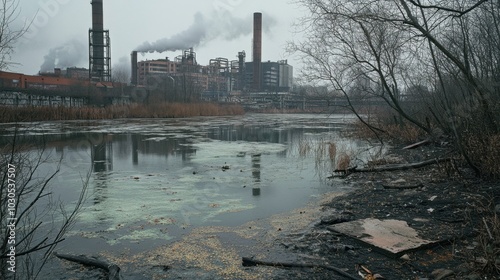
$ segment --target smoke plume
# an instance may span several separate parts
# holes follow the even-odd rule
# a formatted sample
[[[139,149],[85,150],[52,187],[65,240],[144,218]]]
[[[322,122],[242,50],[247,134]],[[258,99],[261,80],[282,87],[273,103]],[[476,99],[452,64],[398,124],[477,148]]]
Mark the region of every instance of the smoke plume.
[[[69,67],[76,66],[80,63],[85,60],[85,56],[86,50],[85,46],[82,42],[75,40],[71,40],[60,46],[55,48],[50,49],[48,54],[44,56],[44,61],[40,68],[40,72],[46,72],[51,71],[55,68],[59,68],[63,69]]]
[[[194,15],[194,22],[185,30],[174,35],[169,38],[163,38],[153,42],[145,42],[135,49],[136,51],[144,53],[147,52],[154,52],[177,51],[200,46],[210,41],[217,39],[223,39],[229,41],[252,33],[253,29],[253,16],[251,15],[244,18],[236,18],[228,12],[223,14],[215,13],[208,17],[199,12]],[[263,30],[268,32],[275,24],[276,22],[273,18],[265,16]]]

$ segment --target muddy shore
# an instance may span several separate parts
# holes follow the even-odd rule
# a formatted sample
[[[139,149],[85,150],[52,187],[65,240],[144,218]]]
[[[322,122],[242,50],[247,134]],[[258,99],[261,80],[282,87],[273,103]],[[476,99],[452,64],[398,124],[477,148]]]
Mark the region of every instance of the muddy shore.
[[[498,229],[494,214],[500,207],[500,183],[476,179],[467,168],[460,166],[458,162],[450,162],[412,170],[368,173],[354,173],[342,179],[332,179],[345,185],[345,193],[331,193],[306,207],[266,219],[249,222],[237,227],[201,227],[186,234],[181,240],[135,255],[124,253],[119,256],[103,253],[98,257],[119,265],[124,279],[348,279],[337,272],[322,268],[290,268],[263,266],[242,267],[242,257],[271,262],[333,266],[358,279],[363,279],[357,271],[366,272],[360,265],[383,279],[500,279],[494,264],[500,264],[498,249]],[[367,218],[403,221],[418,232],[419,238],[432,241],[428,245],[394,255],[354,238],[332,230],[333,225]],[[446,154],[448,149],[435,146],[428,146],[412,150],[405,150],[395,147],[379,164],[416,162]],[[74,264],[66,264],[73,277],[90,276],[105,279],[105,274]]]
[[[499,279],[498,226],[495,211],[499,209],[500,187],[499,182],[483,181],[475,178],[467,168],[460,166],[458,162],[454,161],[445,164],[433,165],[415,170],[352,174],[343,180],[352,185],[354,190],[323,205],[324,214],[318,223],[305,234],[285,239],[282,244],[291,252],[305,256],[304,262],[322,263],[338,267],[352,275],[358,275],[358,270],[366,274],[363,269],[356,269],[356,265],[362,265],[375,275],[378,274],[386,279]],[[393,219],[405,222],[419,233],[419,238],[432,241],[430,244],[394,255],[357,239],[334,231],[331,225],[369,218],[384,220]],[[392,163],[409,163],[423,160],[447,153],[447,148],[428,146],[414,150],[393,149],[386,157]],[[316,279],[347,279],[337,274],[323,269],[311,270],[302,269],[290,272],[290,277]]]

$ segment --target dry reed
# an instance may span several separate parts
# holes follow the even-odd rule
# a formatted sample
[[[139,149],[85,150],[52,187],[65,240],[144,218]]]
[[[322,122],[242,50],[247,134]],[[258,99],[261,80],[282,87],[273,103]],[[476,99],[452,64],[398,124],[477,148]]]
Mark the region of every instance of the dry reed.
[[[346,170],[349,168],[351,161],[351,160],[350,156],[346,153],[341,153],[343,154],[340,154],[337,164],[337,170]]]
[[[467,149],[467,152],[472,161],[476,164],[476,166],[483,174],[496,179],[500,178],[500,162],[498,161],[500,158],[500,134],[499,134],[489,136],[485,135],[476,136],[478,135],[470,135],[466,138],[465,145]]]
[[[330,142],[329,144],[328,142],[328,148],[329,158],[332,162],[335,161],[337,152],[337,147],[335,143],[334,142]]]
[[[104,119],[127,118],[175,118],[201,116],[241,115],[245,113],[242,107],[238,105],[222,105],[210,103],[164,103],[148,105],[134,103],[127,105],[116,105],[105,107],[27,107],[16,107],[4,106],[0,107],[0,122],[4,123],[15,122],[50,121],[51,120],[89,120]]]

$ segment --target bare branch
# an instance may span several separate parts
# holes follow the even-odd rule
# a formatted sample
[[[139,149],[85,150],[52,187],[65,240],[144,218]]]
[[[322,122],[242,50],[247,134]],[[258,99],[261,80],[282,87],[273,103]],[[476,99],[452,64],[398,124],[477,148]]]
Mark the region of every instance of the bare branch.
[[[457,17],[461,17],[481,6],[483,4],[489,1],[490,0],[481,0],[472,6],[466,9],[455,9],[437,5],[424,5],[419,2],[417,2],[414,0],[406,0],[409,2],[413,5],[419,8],[424,9],[431,9],[440,10],[453,13],[457,14],[453,16]]]

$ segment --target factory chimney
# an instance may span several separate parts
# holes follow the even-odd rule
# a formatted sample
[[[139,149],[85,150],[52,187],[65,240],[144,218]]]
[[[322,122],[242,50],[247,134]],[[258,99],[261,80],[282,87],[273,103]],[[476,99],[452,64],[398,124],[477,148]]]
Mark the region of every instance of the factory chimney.
[[[261,90],[261,70],[262,48],[262,13],[256,12],[254,15],[253,41],[253,86],[254,90]]]
[[[102,0],[93,0],[91,1],[92,9],[92,29],[95,31],[104,31],[103,20],[103,4]]]
[[[110,49],[109,30],[104,30],[103,21],[103,0],[91,0],[92,10],[92,27],[89,31],[89,63],[90,79],[94,81],[110,81],[111,77],[110,68]]]
[[[246,55],[245,51],[241,51],[243,52],[238,52],[238,64],[239,74],[238,85],[238,89],[243,91],[245,88],[245,73],[246,75],[245,66],[245,61]]]
[[[138,83],[138,53],[137,51],[133,51],[131,54],[131,84],[133,85],[137,85]]]

